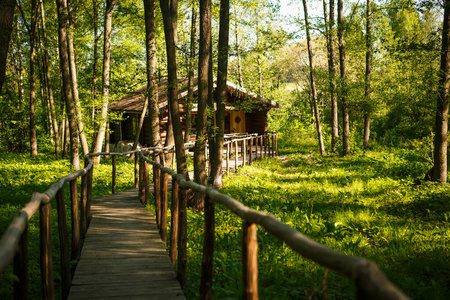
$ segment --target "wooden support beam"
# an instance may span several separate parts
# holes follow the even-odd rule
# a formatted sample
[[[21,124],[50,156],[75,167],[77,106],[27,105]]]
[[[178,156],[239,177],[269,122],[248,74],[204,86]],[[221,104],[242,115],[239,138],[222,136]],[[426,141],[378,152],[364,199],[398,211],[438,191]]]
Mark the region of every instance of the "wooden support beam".
[[[75,180],[70,181],[71,209],[71,215],[72,233],[72,237],[71,260],[79,260],[81,253],[80,248],[81,250],[80,233],[79,209],[78,194],[78,190],[77,179],[73,179]]]
[[[249,223],[244,220],[243,227],[243,236],[242,251],[243,273],[243,299],[250,299],[254,300],[258,299],[258,276],[257,253],[258,246],[257,243],[257,227],[255,223]]]
[[[168,199],[168,188],[169,174],[165,172],[162,172],[162,178],[161,199],[161,205],[160,209],[161,213],[161,223],[159,228],[159,232],[162,240],[166,245],[167,243],[167,221]]]
[[[154,186],[154,194],[155,204],[154,202],[155,208],[155,216],[158,227],[161,223],[161,212],[160,214],[161,208],[160,210],[161,204],[161,172],[159,168],[155,166],[153,166]]]
[[[58,227],[60,246],[60,252],[61,274],[62,294],[62,298],[66,299],[69,293],[71,282],[70,261],[68,232],[66,218],[66,211],[64,199],[63,189],[61,188],[56,195],[57,208],[58,222]]]
[[[112,155],[112,193],[113,195],[116,191],[116,155]]]
[[[14,257],[14,274],[19,280],[14,282],[14,299],[28,299],[28,288],[29,284],[28,275],[28,227],[27,225],[24,231],[21,236],[18,249]]]
[[[201,273],[200,292],[200,299],[212,299],[212,292],[213,270],[214,243],[215,231],[215,221],[214,202],[207,194],[205,198],[204,218],[205,222],[204,225],[204,235],[203,252]]]
[[[51,241],[51,207],[50,203],[41,205],[40,210],[40,253],[41,275],[41,295],[42,299],[48,299],[52,300],[55,299],[55,296],[53,280],[52,248]]]
[[[83,239],[85,238],[87,230],[87,200],[88,188],[89,172],[82,176],[81,185],[81,205],[80,212],[81,216],[80,220],[81,226],[81,235]],[[85,168],[88,164],[90,162],[86,159],[85,158]]]
[[[143,181],[144,187],[144,201],[145,205],[149,205],[150,203],[150,194],[149,175],[149,169],[147,161],[144,161],[144,183]]]
[[[177,276],[178,280],[182,289],[185,290],[187,282],[187,190],[183,189],[179,189],[179,230],[178,237],[179,235],[178,244],[178,253]]]
[[[176,264],[177,244],[178,237],[179,211],[179,186],[178,182],[174,179],[172,179],[172,188],[171,211],[171,223],[170,242],[169,255],[171,259],[174,268]]]
[[[144,160],[141,158],[140,157],[139,164],[139,188],[138,193],[139,201],[142,203],[144,203]]]
[[[135,188],[137,188],[139,187],[138,176],[138,169],[139,157],[139,153],[135,153],[134,158],[134,176]]]

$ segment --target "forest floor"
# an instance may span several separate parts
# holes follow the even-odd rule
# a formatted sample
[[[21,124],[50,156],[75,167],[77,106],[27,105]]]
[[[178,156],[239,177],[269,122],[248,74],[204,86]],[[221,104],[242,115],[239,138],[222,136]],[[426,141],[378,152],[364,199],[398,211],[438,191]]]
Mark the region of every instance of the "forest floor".
[[[430,183],[415,184],[414,180],[423,177],[429,165],[421,156],[410,149],[380,147],[375,150],[357,151],[347,158],[336,155],[319,156],[312,143],[280,146],[280,158],[265,158],[224,177],[225,188],[220,191],[228,194],[252,208],[273,214],[282,221],[324,245],[343,253],[369,259],[377,263],[390,280],[413,299],[446,299],[450,292],[450,188]],[[351,282],[299,256],[288,247],[259,228],[258,233],[259,291],[260,299],[354,299],[354,288]],[[4,232],[12,218],[25,204],[34,190],[43,192],[60,177],[71,172],[68,161],[55,161],[50,154],[41,154],[35,159],[26,154],[3,154],[0,158],[0,235]],[[241,279],[241,220],[217,204],[216,209],[216,232],[213,291],[216,299],[241,299],[242,286]],[[200,277],[203,236],[203,214],[188,210],[188,284],[186,295],[188,299],[197,299]],[[38,250],[38,216],[31,219],[29,230],[31,298],[40,299]],[[111,162],[106,161],[94,171],[94,197],[110,193]],[[126,159],[118,159],[117,191],[133,188],[133,162]],[[0,275],[0,298],[11,298],[13,276],[10,271]],[[57,254],[54,250],[55,282],[59,282]],[[54,213],[54,246],[58,249],[56,218]],[[67,187],[65,200],[69,199]]]

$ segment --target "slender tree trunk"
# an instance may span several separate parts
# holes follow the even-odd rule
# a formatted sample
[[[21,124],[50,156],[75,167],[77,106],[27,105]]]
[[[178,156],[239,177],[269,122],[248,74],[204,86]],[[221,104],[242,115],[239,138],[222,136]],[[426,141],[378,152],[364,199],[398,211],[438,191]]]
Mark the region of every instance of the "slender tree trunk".
[[[178,0],[171,0],[169,1],[160,1],[160,5],[163,17],[166,46],[168,69],[168,97],[170,112],[172,119],[173,128],[175,143],[177,166],[177,172],[181,174],[186,179],[188,179],[187,167],[186,160],[183,136],[180,118],[178,96],[177,62],[176,56],[177,38],[177,22]]]
[[[36,90],[36,76],[35,72],[36,58],[36,49],[35,45],[36,41],[37,15],[37,7],[36,0],[31,0],[31,25],[29,34],[30,36],[30,68],[29,73],[30,95],[30,144],[31,150],[30,152],[31,156],[37,156],[38,153],[37,148],[37,139],[35,119],[35,112]]]
[[[228,57],[229,35],[229,0],[221,0],[220,7],[220,20],[219,37],[218,54],[217,89],[217,100],[216,98],[217,110],[216,118],[217,126],[217,132],[215,140],[216,145],[214,146],[215,151],[211,155],[213,158],[213,164],[211,164],[211,176],[213,181],[213,185],[219,188],[223,186],[222,177],[223,172],[222,167],[223,161],[225,116],[226,90],[226,86],[228,71]]]
[[[157,61],[156,44],[156,21],[155,8],[156,10],[155,0],[144,0],[144,1],[146,32],[146,48],[147,70],[147,92],[149,107],[150,133],[151,147],[155,147],[161,145],[160,134],[160,125],[158,99],[158,87],[156,71],[157,71],[156,65]]]
[[[334,40],[335,7],[334,0],[330,0],[330,19],[328,20],[327,4],[327,0],[323,0],[324,12],[324,17],[326,29],[327,48],[328,56],[329,83],[330,85],[331,111],[331,127],[332,131],[331,138],[331,152],[335,152],[338,139],[338,109],[336,93],[336,68],[335,64],[336,58],[335,59]]]
[[[60,65],[62,75],[63,89],[66,106],[66,111],[70,133],[71,159],[72,166],[76,169],[80,169],[79,152],[78,138],[77,129],[75,109],[73,94],[71,84],[70,67],[68,45],[67,41],[68,15],[67,8],[65,0],[56,0],[58,12],[59,32],[59,43]]]
[[[450,0],[445,0],[444,5],[444,14],[442,40],[440,74],[440,82],[439,95],[437,101],[435,138],[434,143],[434,163],[432,179],[440,182],[444,185],[447,181],[447,151],[448,143],[447,139],[448,131],[449,92],[450,88]]]
[[[207,111],[207,129],[208,139],[207,152],[210,152],[206,156],[206,160],[208,172],[208,175],[211,179],[211,170],[210,166],[214,163],[213,160],[213,156],[210,154],[215,152],[215,127],[214,120],[215,116],[214,101],[214,87],[213,64],[213,59],[212,36],[211,34],[210,44],[208,70],[208,88]],[[209,157],[209,163],[207,162]]]
[[[257,58],[258,67],[258,71],[259,85],[259,94],[262,95],[262,77],[261,62],[261,58],[259,54]]]
[[[95,108],[97,96],[97,80],[98,58],[98,5],[97,0],[93,0],[93,25],[94,29],[93,52],[93,64],[92,87],[92,105],[91,118],[92,124],[94,124],[95,114]]]
[[[197,8],[195,1],[192,4],[192,15],[191,28],[190,51],[189,65],[188,82],[188,92],[185,109],[186,109],[185,135],[184,140],[185,143],[189,142],[191,132],[192,124],[192,105],[193,99],[194,77],[194,66],[195,54],[196,32]]]
[[[108,112],[109,98],[110,79],[111,67],[111,41],[112,23],[112,19],[114,8],[116,4],[116,0],[107,0],[106,7],[105,15],[104,32],[104,49],[102,83],[102,105],[99,123],[99,127],[97,132],[96,141],[93,152],[95,153],[101,151],[103,142],[105,135]],[[99,157],[94,157],[94,163],[98,164],[100,160],[99,161]]]
[[[73,11],[73,7],[74,3],[70,0],[69,0],[68,5],[69,22],[68,39],[69,60],[70,64],[70,70],[74,101],[77,120],[77,124],[79,137],[81,142],[83,153],[85,155],[89,153],[89,149],[86,137],[84,130],[84,126],[82,116],[82,109],[79,97],[78,88],[77,72],[76,69],[75,56],[73,39],[75,28],[75,16]]]
[[[344,27],[343,8],[343,0],[338,0],[338,31],[339,45],[340,67],[340,72],[342,85],[341,92],[342,117],[343,119],[343,155],[350,155],[350,144],[349,140],[350,130],[350,124],[348,107],[347,90],[346,66],[345,49]]]
[[[52,120],[52,124],[55,137],[55,154],[57,159],[61,158],[60,157],[60,133],[58,129],[58,121],[56,115],[55,105],[54,101],[53,90],[51,83],[50,65],[49,61],[48,44],[46,29],[45,13],[44,8],[43,1],[41,0],[39,2],[40,5],[41,15],[42,34],[44,55],[43,62],[45,76],[46,82],[46,87]]]
[[[365,101],[366,101],[364,109],[364,136],[363,147],[367,149],[369,147],[370,133],[370,118],[371,108],[370,110],[371,102],[371,75],[372,53],[373,53],[372,46],[371,17],[371,0],[367,0],[366,21],[366,60],[365,83]]]
[[[241,62],[240,49],[238,32],[237,17],[236,8],[236,4],[234,5],[235,21],[235,30],[236,48],[237,57],[238,69],[238,76],[239,86],[242,87],[244,86],[243,81],[242,71]]]
[[[206,160],[205,154],[207,137],[207,110],[208,88],[208,77],[211,34],[211,0],[200,0],[200,40],[199,51],[198,74],[198,110],[196,127],[197,131],[196,139],[196,143],[194,155],[194,181],[202,185],[207,185]],[[203,209],[204,205],[204,197],[197,197],[193,206],[197,209]]]
[[[309,29],[309,24],[307,8],[306,0],[302,0],[304,9],[306,30],[307,42],[310,70],[310,79],[311,93],[312,99],[311,99],[314,110],[316,128],[318,136],[319,147],[321,155],[325,155],[325,151],[324,146],[321,126],[320,119],[319,111],[317,101],[317,93],[315,84],[313,59],[313,55],[311,45],[311,39]]]
[[[2,88],[5,77],[8,51],[13,27],[14,13],[16,2],[15,0],[0,0],[0,96],[2,93]]]

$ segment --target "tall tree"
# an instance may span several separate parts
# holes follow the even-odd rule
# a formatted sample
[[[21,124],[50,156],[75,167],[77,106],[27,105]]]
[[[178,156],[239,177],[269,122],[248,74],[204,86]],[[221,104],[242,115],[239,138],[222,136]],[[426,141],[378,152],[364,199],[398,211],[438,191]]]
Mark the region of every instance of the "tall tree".
[[[191,22],[190,43],[189,63],[188,82],[188,93],[185,105],[186,116],[185,127],[185,134],[184,141],[185,143],[189,142],[191,132],[192,122],[192,104],[193,100],[194,80],[194,67],[196,39],[196,28],[197,12],[197,8],[196,1],[192,1],[192,18]]]
[[[37,21],[37,13],[38,13],[36,0],[31,0],[31,19],[29,31],[30,39],[30,68],[29,73],[30,95],[30,137],[31,155],[36,157],[38,153],[37,148],[37,141],[35,108],[36,94],[36,76],[35,72],[36,58],[36,50],[35,43],[36,45]]]
[[[157,61],[156,48],[156,21],[155,8],[156,10],[155,0],[144,0],[146,36],[146,49],[147,71],[147,95],[149,106],[149,117],[150,127],[151,147],[155,147],[160,145],[160,127],[158,99],[158,88],[156,71],[157,71],[156,65]]]
[[[70,70],[75,108],[77,118],[77,122],[78,132],[82,147],[84,156],[89,153],[89,149],[84,129],[84,126],[82,116],[82,109],[79,97],[78,87],[78,83],[76,65],[75,58],[74,43],[75,19],[76,19],[74,7],[74,1],[70,0],[68,2],[69,29],[68,27],[68,46],[69,54]]]
[[[95,108],[97,96],[97,79],[98,57],[98,42],[99,38],[98,33],[98,17],[99,11],[98,4],[97,0],[93,0],[93,33],[94,37],[93,44],[93,63],[92,86],[92,103],[91,120],[94,124],[95,114]]]
[[[178,95],[177,63],[176,50],[177,52],[177,26],[178,4],[178,0],[172,0],[168,1],[160,1],[160,5],[163,17],[166,46],[168,77],[168,98],[170,114],[172,119],[173,129],[175,142],[175,146],[177,166],[177,172],[181,174],[184,178],[188,179],[188,175],[183,137],[182,128],[180,119]]]
[[[234,8],[235,20],[235,35],[237,62],[237,69],[239,86],[242,87],[243,87],[243,78],[242,73],[241,58],[240,47],[238,29],[238,19],[236,7],[237,4],[235,3],[233,7]]]
[[[317,92],[315,83],[314,72],[313,56],[311,44],[311,38],[310,34],[308,14],[306,0],[302,0],[304,9],[305,21],[307,41],[307,45],[309,61],[309,74],[311,93],[311,99],[314,110],[315,123],[318,136],[318,140],[320,152],[321,155],[325,155],[325,150],[324,146],[321,126],[319,110],[317,102]]]
[[[197,130],[196,142],[194,156],[194,181],[202,185],[207,185],[206,161],[205,150],[206,152],[207,132],[207,110],[208,88],[208,77],[211,34],[211,0],[200,0],[200,29],[198,75],[198,108],[196,128]],[[194,206],[198,209],[204,208],[203,198],[198,197],[195,201]]]
[[[80,169],[79,152],[78,138],[76,121],[75,108],[71,83],[69,55],[67,40],[68,16],[67,6],[65,0],[56,0],[58,14],[58,18],[59,28],[58,26],[59,42],[60,65],[62,76],[62,90],[65,99],[67,119],[66,126],[69,127],[70,135],[71,163],[75,169]],[[68,143],[67,138],[66,140],[66,146]]]
[[[39,0],[40,9],[41,13],[41,31],[43,46],[43,62],[46,90],[48,96],[48,100],[51,117],[51,126],[52,126],[55,138],[55,155],[58,160],[60,156],[60,132],[58,126],[58,121],[56,116],[55,103],[53,93],[53,89],[51,84],[50,61],[49,59],[48,42],[46,24],[44,5],[43,4],[43,0]]]
[[[223,147],[224,138],[225,118],[226,86],[228,71],[228,58],[229,36],[229,0],[221,0],[220,7],[220,22],[219,35],[217,81],[217,96],[216,100],[217,108],[216,120],[217,124],[217,132],[215,138],[215,144],[214,151],[212,154],[211,175],[214,187],[223,187],[222,181]]]
[[[0,96],[2,93],[2,88],[5,77],[8,50],[13,26],[13,20],[16,2],[15,0],[0,0]]]
[[[340,68],[341,86],[341,104],[342,108],[343,130],[343,155],[347,155],[350,154],[350,124],[348,103],[347,92],[347,78],[346,65],[345,50],[346,52],[345,43],[345,37],[343,9],[343,0],[338,0],[338,28],[339,50]]]
[[[447,182],[447,170],[448,124],[449,99],[450,83],[450,0],[445,0],[444,5],[444,14],[442,36],[441,58],[440,67],[439,93],[437,101],[436,119],[435,126],[436,126],[434,144],[434,163],[432,179],[440,182],[443,184]]]
[[[323,0],[324,16],[325,25],[326,31],[327,51],[328,55],[328,68],[330,89],[331,107],[331,152],[335,152],[339,134],[338,129],[338,110],[336,90],[336,67],[335,63],[336,61],[334,43],[334,38],[335,8],[335,0],[330,0],[329,8],[329,21],[328,19],[327,4],[327,0]]]
[[[102,105],[98,131],[96,137],[96,141],[93,152],[96,153],[101,151],[103,142],[105,136],[107,119],[108,115],[109,97],[110,80],[111,66],[111,43],[112,23],[112,19],[113,13],[117,0],[107,0],[106,3],[105,19],[104,24],[104,47],[102,83]],[[99,157],[94,157],[94,161],[97,165],[99,162]]]
[[[371,20],[372,16],[371,5],[371,0],[367,0],[366,17],[366,58],[365,81],[365,93],[364,116],[364,133],[363,148],[369,148],[370,132],[370,116],[371,112],[370,108],[371,98],[371,78],[372,58],[373,54],[372,39]]]

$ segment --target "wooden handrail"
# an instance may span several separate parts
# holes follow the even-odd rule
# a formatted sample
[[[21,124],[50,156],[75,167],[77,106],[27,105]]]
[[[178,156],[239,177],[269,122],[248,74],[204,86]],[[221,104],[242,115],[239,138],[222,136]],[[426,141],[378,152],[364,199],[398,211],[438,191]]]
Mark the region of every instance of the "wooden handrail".
[[[257,265],[255,265],[256,253],[256,229],[255,224],[259,225],[269,233],[287,244],[290,248],[304,257],[353,281],[357,288],[358,297],[370,299],[410,299],[406,295],[391,283],[383,274],[375,263],[367,260],[343,254],[333,250],[309,238],[293,228],[283,223],[271,214],[254,210],[229,196],[221,193],[214,188],[200,185],[194,182],[185,180],[183,176],[164,166],[145,157],[148,153],[144,151],[139,155],[145,160],[158,168],[163,172],[172,176],[172,180],[177,182],[182,191],[191,190],[206,195],[208,199],[225,207],[231,212],[241,218],[245,224],[244,228],[249,233],[244,235],[245,243],[249,245],[243,252],[244,271],[246,272],[243,277],[245,282],[243,299],[257,299],[258,292],[255,286],[257,275]],[[209,280],[208,276],[201,276],[209,282],[201,282],[200,294],[206,296],[211,294]],[[185,274],[186,262],[178,263],[178,272],[180,282],[185,282],[186,278],[180,278],[180,274]],[[211,228],[210,218],[205,210],[205,222],[209,222],[208,228]],[[201,262],[210,264],[212,257],[204,257]],[[266,155],[269,141],[268,135],[264,142]],[[204,255],[213,255],[213,250],[204,250]],[[277,147],[275,144],[272,148],[272,155],[277,154]],[[178,248],[187,246],[178,240]],[[276,142],[277,136],[275,133],[273,138],[272,143]],[[205,240],[210,240],[205,229]],[[205,272],[209,273],[209,269],[205,268]],[[183,222],[178,225],[183,228]]]

